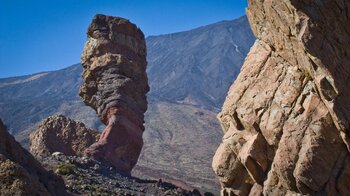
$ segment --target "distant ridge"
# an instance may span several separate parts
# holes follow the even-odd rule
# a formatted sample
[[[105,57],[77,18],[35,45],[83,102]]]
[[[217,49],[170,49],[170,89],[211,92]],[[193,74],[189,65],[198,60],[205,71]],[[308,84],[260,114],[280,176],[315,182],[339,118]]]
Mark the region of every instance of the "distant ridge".
[[[189,31],[172,34],[157,36],[152,36],[147,39],[148,51],[148,58],[149,66],[148,70],[151,88],[150,97],[162,100],[199,106],[210,109],[220,109],[228,89],[230,85],[239,72],[241,64],[255,39],[251,31],[246,17],[245,16],[233,21],[223,21]]]

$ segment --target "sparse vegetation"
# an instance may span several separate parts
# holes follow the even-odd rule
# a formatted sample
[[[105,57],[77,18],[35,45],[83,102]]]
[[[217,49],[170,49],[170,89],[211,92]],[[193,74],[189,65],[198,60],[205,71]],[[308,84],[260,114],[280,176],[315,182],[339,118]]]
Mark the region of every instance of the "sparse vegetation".
[[[305,69],[301,69],[301,71],[304,75],[305,77],[308,81],[312,81],[313,79],[310,72],[309,71]]]

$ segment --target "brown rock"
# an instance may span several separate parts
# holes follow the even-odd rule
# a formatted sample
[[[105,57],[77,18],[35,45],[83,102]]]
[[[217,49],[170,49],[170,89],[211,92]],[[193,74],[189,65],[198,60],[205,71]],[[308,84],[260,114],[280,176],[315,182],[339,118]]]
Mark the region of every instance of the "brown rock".
[[[35,195],[50,195],[43,185],[39,181],[34,179],[25,169],[18,164],[13,162],[1,155],[0,156],[0,177],[1,175],[0,182],[1,186],[0,189],[1,195],[28,195],[28,193]]]
[[[57,116],[52,116],[42,121],[37,130],[30,135],[30,151],[33,155],[41,157],[51,156],[50,155],[55,152],[61,152],[68,156],[84,156],[84,150],[98,140],[100,133],[94,130],[86,128],[84,124],[79,122],[74,121],[61,115],[55,115]]]
[[[31,154],[21,147],[7,131],[1,120],[0,121],[0,194],[3,195],[53,195],[61,196],[68,195],[65,190],[64,182],[61,178],[57,176],[51,171],[46,171],[36,159]]]
[[[247,57],[238,77],[231,87],[221,112],[218,116],[222,124],[225,134],[223,141],[216,153],[213,162],[213,167],[221,182],[223,194],[254,195],[258,194],[269,195],[317,194],[336,195],[346,195],[350,194],[348,185],[344,183],[349,173],[347,165],[349,159],[350,101],[350,90],[347,85],[350,81],[350,46],[350,19],[349,14],[350,1],[333,1],[329,0],[316,2],[291,0],[282,1],[274,0],[262,1],[250,0],[247,14],[257,40]],[[239,180],[244,173],[248,173],[251,180]],[[240,163],[245,167],[237,167]]]
[[[143,33],[133,24],[126,19],[101,15],[96,15],[89,27],[88,32],[88,39],[85,45],[82,57],[82,63],[84,68],[83,75],[84,82],[80,90],[80,94],[85,104],[90,106],[95,109],[99,117],[107,126],[103,132],[99,141],[91,146],[86,150],[86,154],[99,160],[107,162],[113,165],[123,172],[129,174],[131,170],[136,164],[143,145],[142,135],[144,130],[144,114],[147,109],[146,93],[149,91],[148,82],[146,71],[146,47]]]
[[[251,189],[249,195],[250,196],[261,196],[262,194],[263,188],[260,184],[256,183],[255,183]]]

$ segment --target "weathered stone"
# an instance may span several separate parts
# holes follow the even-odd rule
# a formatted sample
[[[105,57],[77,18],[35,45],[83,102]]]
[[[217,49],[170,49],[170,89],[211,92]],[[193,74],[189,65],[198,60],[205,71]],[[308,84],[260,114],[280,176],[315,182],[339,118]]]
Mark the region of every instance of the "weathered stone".
[[[251,189],[249,195],[250,196],[261,196],[262,194],[263,188],[260,184],[256,183],[255,183]]]
[[[100,118],[107,126],[103,132],[98,142],[92,145],[85,151],[87,155],[111,164],[128,175],[137,162],[141,150],[143,145],[142,135],[144,130],[144,114],[147,109],[147,105],[146,94],[149,90],[148,81],[146,71],[146,47],[143,33],[136,26],[125,19],[121,18],[102,15],[96,15],[89,27],[88,32],[88,39],[85,45],[82,57],[82,63],[84,70],[82,75],[84,80],[79,93],[85,104],[94,108]]]
[[[221,112],[218,116],[222,124],[225,134],[223,141],[215,155],[213,162],[213,167],[221,182],[223,190],[222,194],[229,192],[240,193],[242,185],[250,184],[248,193],[255,194],[272,195],[318,194],[335,195],[349,195],[349,186],[344,183],[349,173],[348,163],[349,151],[350,101],[350,90],[347,86],[350,82],[350,48],[346,45],[350,44],[350,21],[348,13],[350,5],[350,1],[335,1],[327,0],[323,1],[273,0],[262,1],[256,0],[249,0],[247,14],[257,40],[247,57],[238,77],[231,87]],[[248,172],[252,180],[233,185],[238,176],[234,174]],[[236,167],[240,163],[245,167]]]
[[[3,195],[53,195],[61,196],[68,195],[66,192],[63,180],[50,171],[46,171],[36,159],[27,151],[21,147],[7,131],[1,120],[0,121],[0,194]]]
[[[218,149],[214,157],[212,165],[216,174],[217,174],[222,184],[225,188],[221,191],[222,195],[247,195],[251,187],[251,184],[253,181],[247,170],[245,170],[243,165],[236,155],[236,154],[232,153],[232,149],[233,145],[229,141],[221,144]],[[229,133],[224,135],[229,139],[230,138]]]
[[[37,156],[41,156],[45,157],[50,155],[55,152],[60,152],[68,156],[83,156],[85,149],[97,141],[100,133],[94,130],[86,128],[84,124],[80,122],[76,122],[72,120],[61,115],[55,115],[57,116],[52,116],[42,121],[37,130],[30,135],[30,151],[33,155]]]

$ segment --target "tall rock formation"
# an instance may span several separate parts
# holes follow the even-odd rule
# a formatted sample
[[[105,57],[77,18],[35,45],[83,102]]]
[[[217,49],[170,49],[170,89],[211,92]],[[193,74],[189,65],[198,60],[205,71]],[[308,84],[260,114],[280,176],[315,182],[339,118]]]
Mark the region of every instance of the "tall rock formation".
[[[248,55],[237,79],[231,87],[219,117],[225,134],[223,140],[214,157],[213,167],[221,182],[223,195],[285,195],[297,193],[315,195],[350,195],[350,187],[348,183],[350,176],[349,132],[350,128],[350,46],[350,0],[328,0],[318,1],[296,0],[250,0],[247,14],[257,40]]]
[[[65,190],[64,182],[61,178],[57,176],[51,171],[46,171],[36,159],[27,151],[20,146],[11,135],[7,132],[6,128],[0,119],[0,191],[0,195],[40,195],[44,196],[49,195],[54,195],[61,196],[68,195]]]
[[[86,151],[87,155],[114,165],[120,171],[128,174],[136,164],[143,145],[142,135],[144,130],[144,114],[147,109],[147,105],[146,94],[149,90],[146,68],[147,64],[146,57],[146,48],[144,35],[140,29],[126,19],[102,15],[96,15],[93,20],[88,29],[88,39],[85,45],[82,57],[82,63],[84,70],[82,74],[84,81],[80,89],[80,94],[85,104],[90,106],[95,110],[102,121],[106,126],[98,142],[89,147]]]

